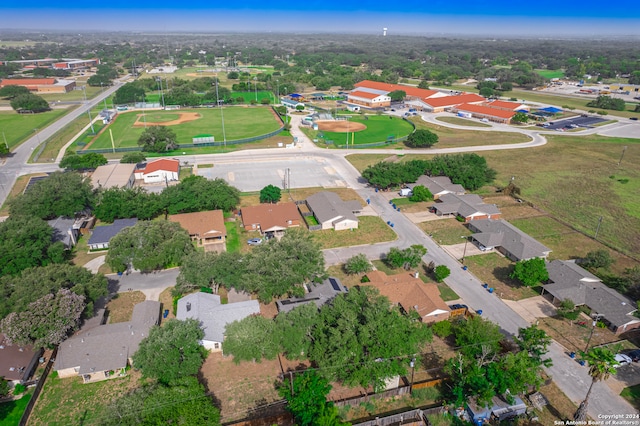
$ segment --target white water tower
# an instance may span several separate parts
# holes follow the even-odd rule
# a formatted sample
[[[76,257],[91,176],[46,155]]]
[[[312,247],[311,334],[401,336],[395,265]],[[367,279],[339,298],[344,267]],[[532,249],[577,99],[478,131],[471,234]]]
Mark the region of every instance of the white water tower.
[[[383,36],[386,36],[387,32],[387,28],[385,28],[387,27],[383,28]]]

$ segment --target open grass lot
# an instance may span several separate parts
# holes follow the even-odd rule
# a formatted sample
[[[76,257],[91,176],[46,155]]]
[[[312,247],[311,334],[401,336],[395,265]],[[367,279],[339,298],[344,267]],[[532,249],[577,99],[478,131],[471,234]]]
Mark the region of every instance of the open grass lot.
[[[86,90],[86,98],[91,99],[98,95],[102,91],[102,87],[93,87],[80,80],[77,81],[77,86],[80,89],[72,90],[66,93],[38,93],[38,95],[49,102],[62,102],[79,101],[85,99],[85,92]],[[82,91],[82,86],[85,86],[85,90]]]
[[[398,156],[386,154],[348,154],[345,158],[360,172],[361,172],[368,167],[382,161],[396,161],[400,157]]]
[[[417,129],[426,129],[438,134],[439,140],[435,147],[440,149],[465,146],[496,145],[527,142],[531,139],[524,134],[507,132],[478,132],[471,130],[464,130],[454,129],[425,122],[419,117],[412,117],[410,120],[414,123]]]
[[[465,265],[469,267],[470,272],[483,282],[485,282],[495,289],[495,294],[499,297],[511,300],[519,300],[539,295],[538,289],[524,286],[517,280],[508,277],[512,269],[512,262],[495,252],[478,255],[465,257]]]
[[[620,395],[624,398],[638,410],[640,411],[640,384],[625,388]]]
[[[144,294],[139,291],[133,291],[129,292],[116,294],[107,304],[106,308],[108,315],[108,323],[118,323],[130,321],[132,317],[133,309],[135,305],[142,302],[146,299]]]
[[[2,425],[9,426],[15,426],[19,425],[22,416],[27,405],[33,394],[32,390],[27,391],[20,399],[14,401],[10,401],[0,404],[0,420]]]
[[[90,384],[83,384],[80,377],[67,378],[63,379],[57,377],[57,372],[52,372],[47,379],[29,420],[29,425],[38,426],[51,426],[56,425],[63,426],[100,424],[105,417],[109,415],[105,407],[114,399],[139,386],[141,373],[129,369],[127,376]]]
[[[236,140],[261,135],[277,130],[280,126],[280,122],[276,120],[273,111],[267,107],[225,107],[223,112],[226,137],[227,140]],[[217,108],[208,109],[203,108],[194,110],[164,111],[147,111],[148,116],[159,118],[166,116],[174,117],[179,113],[200,113],[201,118],[181,124],[172,125],[171,129],[175,131],[179,143],[190,144],[194,136],[201,134],[212,134],[216,141],[223,141],[221,110]],[[111,148],[111,141],[108,129],[111,129],[116,147],[130,147],[137,146],[138,137],[144,132],[144,127],[132,127],[143,111],[131,111],[117,116],[114,122],[106,130],[100,134],[88,148],[97,149]],[[148,123],[156,120],[147,118]]]
[[[225,226],[227,233],[226,246],[227,252],[236,252],[240,251],[242,245],[242,241],[240,239],[239,224],[236,220],[232,222],[225,222]]]
[[[563,78],[565,74],[563,70],[559,69],[559,70],[537,69],[536,68],[535,72],[543,77],[547,79],[559,78]]]
[[[432,239],[440,245],[451,245],[463,243],[465,241],[460,237],[472,235],[472,233],[460,222],[453,218],[448,218],[444,219],[434,220],[420,223],[419,226],[426,234],[431,235]]]
[[[354,143],[355,145],[389,141],[389,138],[395,139],[409,135],[413,131],[413,127],[404,120],[395,117],[371,115],[364,116],[354,115],[348,121],[353,122],[360,123],[366,126],[365,130],[354,132],[349,134],[349,144]],[[347,141],[347,136],[346,132],[339,132],[317,131],[309,130],[311,139],[318,138],[321,145],[325,141],[333,141],[333,145],[345,145]]]
[[[539,390],[545,397],[549,403],[548,405],[539,410],[534,411],[539,419],[539,424],[544,425],[553,425],[555,421],[560,421],[564,424],[565,420],[572,419],[577,407],[557,386],[552,380],[550,383],[542,385]]]
[[[395,240],[397,236],[393,230],[380,218],[376,216],[359,216],[359,227],[351,231],[348,230],[336,231],[332,229],[311,232],[314,239],[320,243],[322,249],[370,244]]]
[[[448,123],[462,126],[477,127],[491,127],[491,126],[478,121],[465,118],[457,117],[439,116],[441,117],[436,117],[436,120]]]
[[[10,149],[15,147],[25,140],[36,135],[36,129],[41,130],[70,111],[69,109],[54,109],[52,110],[36,114],[19,114],[14,111],[0,111],[0,133],[4,133],[4,137],[1,136],[0,143],[4,144],[6,136],[6,141]]]

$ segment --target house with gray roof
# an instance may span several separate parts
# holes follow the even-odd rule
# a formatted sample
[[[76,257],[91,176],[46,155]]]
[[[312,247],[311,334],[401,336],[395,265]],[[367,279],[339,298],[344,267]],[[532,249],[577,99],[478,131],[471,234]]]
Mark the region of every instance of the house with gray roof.
[[[120,323],[100,325],[81,332],[60,344],[54,368],[61,378],[81,376],[84,383],[88,383],[123,376],[126,368],[132,361],[132,356],[137,350],[141,341],[148,336],[151,327],[159,323],[161,304],[156,301],[144,301],[134,306],[132,317],[131,321]]]
[[[204,337],[201,342],[205,348],[214,351],[222,351],[222,344],[224,340],[226,326],[232,322],[241,320],[252,315],[260,315],[259,301],[255,300],[250,300],[241,302],[222,304],[219,295],[197,292],[185,296],[178,300],[176,319],[183,320],[188,318],[192,318],[200,321],[201,326],[204,331]]]
[[[435,200],[446,194],[452,194],[463,195],[466,191],[462,185],[452,183],[449,177],[445,176],[437,176],[431,177],[426,175],[422,175],[417,180],[414,186],[422,185],[428,189],[432,193]]]
[[[27,382],[38,365],[38,361],[43,352],[43,348],[34,348],[30,345],[26,346],[14,344],[10,343],[4,334],[0,334],[0,377],[15,384]]]
[[[486,219],[499,219],[501,216],[501,212],[495,204],[488,204],[484,203],[481,197],[475,194],[470,194],[460,195],[452,193],[448,193],[440,196],[437,203],[432,206],[433,212],[439,216],[457,216],[463,218],[465,223],[473,220]]]
[[[54,229],[52,241],[54,242],[62,242],[66,249],[71,249],[77,242],[79,231],[78,229],[74,227],[76,220],[72,218],[58,217],[58,218],[46,221]]]
[[[471,240],[477,244],[481,250],[491,249],[495,249],[501,253],[506,257],[514,261],[526,260],[538,257],[545,258],[550,254],[551,250],[511,224],[503,220],[484,219],[470,221],[468,225],[469,229],[476,234],[471,236]]]
[[[88,242],[88,246],[90,250],[108,249],[110,240],[124,228],[134,226],[137,222],[138,218],[133,218],[131,219],[118,219],[114,220],[113,224],[105,226],[99,226],[94,228],[91,236]]]
[[[330,277],[317,284],[315,283],[305,284],[306,293],[304,297],[290,298],[277,301],[275,302],[279,312],[288,312],[299,306],[306,304],[313,303],[319,308],[330,301],[339,294],[347,293],[348,289],[341,283],[339,279],[332,277]]]
[[[548,294],[551,298],[553,303],[557,304],[566,299],[570,300],[577,306],[586,306],[591,309],[593,317],[597,316],[611,327],[615,333],[622,333],[629,330],[640,327],[640,319],[632,314],[637,310],[637,305],[630,299],[603,284],[599,278],[582,268],[573,261],[555,260],[546,264],[549,277],[549,282],[543,286],[543,294]]]
[[[359,213],[362,209],[362,205],[357,200],[344,201],[335,193],[326,191],[322,191],[312,195],[306,199],[306,203],[309,209],[322,227],[322,229],[332,229],[337,230],[358,229],[358,220],[354,213]]]

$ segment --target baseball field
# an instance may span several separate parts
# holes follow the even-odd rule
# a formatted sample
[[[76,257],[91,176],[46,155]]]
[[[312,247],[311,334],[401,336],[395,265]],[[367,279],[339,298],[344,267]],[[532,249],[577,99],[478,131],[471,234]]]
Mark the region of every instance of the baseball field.
[[[195,136],[206,134],[213,135],[216,141],[223,141],[225,135],[227,141],[253,137],[269,133],[278,129],[282,125],[270,107],[257,107],[239,106],[237,107],[225,107],[222,111],[218,108],[183,109],[168,111],[159,110],[155,111],[131,111],[119,114],[114,121],[101,132],[86,148],[91,149],[98,149],[111,148],[110,128],[113,138],[115,147],[134,147],[146,127],[156,125],[169,126],[176,132],[178,144],[190,144]],[[224,132],[223,136],[222,115],[224,119]]]
[[[333,141],[333,145],[344,145],[347,141],[347,130],[349,133],[349,144],[364,144],[388,141],[390,138],[395,139],[409,135],[413,130],[412,125],[408,122],[397,117],[370,115],[363,116],[357,115],[352,117],[347,121],[337,121],[319,122],[319,130],[317,136],[320,142],[327,141]]]

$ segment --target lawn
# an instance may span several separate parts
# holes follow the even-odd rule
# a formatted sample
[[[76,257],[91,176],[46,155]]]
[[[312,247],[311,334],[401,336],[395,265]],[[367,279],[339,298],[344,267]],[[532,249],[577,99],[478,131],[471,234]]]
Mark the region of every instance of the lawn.
[[[564,71],[560,69],[559,70],[537,69],[536,68],[535,72],[543,77],[547,79],[562,78],[565,76]]]
[[[28,422],[30,426],[58,426],[100,424],[109,414],[106,409],[107,405],[114,399],[139,386],[140,373],[130,369],[127,376],[90,384],[83,384],[80,377],[60,379],[55,371],[48,377]]]
[[[216,141],[223,141],[226,135],[226,140],[230,141],[262,135],[277,130],[281,124],[275,117],[273,111],[267,107],[226,107],[222,113],[224,117],[225,136],[222,131],[221,108],[189,110],[185,109],[178,111],[159,111],[147,112],[147,123],[152,122],[156,119],[167,120],[162,117],[170,117],[174,119],[181,113],[200,113],[201,118],[188,122],[169,126],[176,134],[178,143],[191,144],[194,136],[201,134],[210,134],[214,136]],[[111,129],[116,147],[130,147],[137,146],[138,139],[143,132],[145,127],[132,127],[142,112],[138,111],[133,111],[118,115],[107,130]],[[97,149],[111,148],[111,139],[108,131],[103,131],[88,148]]]
[[[623,390],[620,395],[624,398],[638,410],[640,410],[640,384],[634,386],[628,387]]]
[[[486,254],[465,257],[465,264],[469,269],[472,274],[476,276],[479,280],[488,284],[495,289],[495,293],[501,298],[512,300],[520,300],[539,295],[539,291],[535,288],[527,287],[523,285],[517,280],[508,277],[512,269],[512,262],[497,253],[488,253]]]
[[[359,228],[350,231],[348,230],[336,231],[332,229],[326,230],[315,231],[311,233],[316,241],[320,243],[322,249],[370,244],[395,240],[397,236],[393,230],[378,216],[359,216]]]
[[[226,247],[227,252],[236,252],[240,251],[242,244],[240,240],[239,231],[239,221],[232,221],[230,222],[225,222],[225,227],[227,232]]]
[[[145,295],[139,291],[130,291],[132,292],[120,293],[117,294],[107,303],[106,308],[108,315],[108,323],[118,323],[131,321],[134,306],[146,300]]]
[[[436,117],[436,120],[448,123],[462,126],[477,127],[491,127],[490,125],[480,122],[465,118],[444,116]]]
[[[91,87],[87,83],[85,90],[81,90],[76,89],[66,93],[38,93],[38,95],[49,102],[55,102],[59,101],[64,102],[84,100],[85,98],[85,91],[86,89],[86,98],[91,99],[97,96],[102,90],[101,86],[95,87]],[[85,84],[80,81],[76,81],[81,86]]]
[[[453,218],[445,218],[447,219],[434,220],[420,223],[418,226],[436,242],[441,245],[452,245],[459,244],[465,241],[460,237],[472,235],[472,233],[460,222]]]
[[[19,399],[14,401],[10,401],[0,404],[0,420],[2,425],[9,426],[15,426],[19,425],[21,419],[28,402],[31,398],[33,393],[31,389]]]
[[[5,144],[5,139],[10,149],[14,148],[22,142],[29,138],[38,134],[38,132],[67,113],[72,109],[54,109],[49,111],[36,114],[19,114],[14,111],[0,111],[0,133],[3,133],[0,143]],[[42,138],[40,142],[44,141]]]
[[[382,142],[406,136],[413,132],[413,127],[405,120],[384,115],[379,116],[375,115],[368,115],[364,116],[354,115],[349,120],[350,122],[361,123],[366,126],[365,130],[350,133],[349,138],[349,144],[356,144],[354,145]],[[347,141],[347,136],[346,132],[337,132],[319,131],[317,132],[310,130],[311,139],[319,139],[319,143],[324,143],[324,141],[333,141],[332,143],[337,146],[344,145]]]

